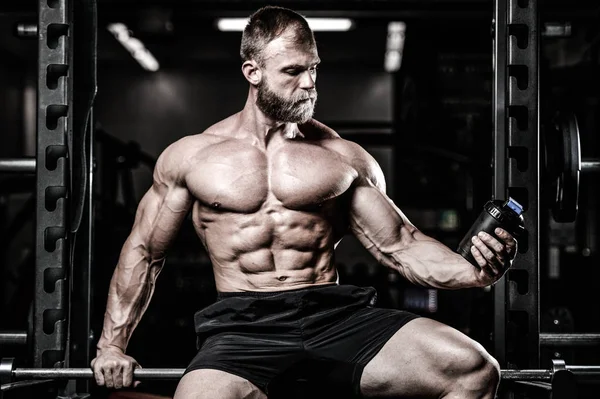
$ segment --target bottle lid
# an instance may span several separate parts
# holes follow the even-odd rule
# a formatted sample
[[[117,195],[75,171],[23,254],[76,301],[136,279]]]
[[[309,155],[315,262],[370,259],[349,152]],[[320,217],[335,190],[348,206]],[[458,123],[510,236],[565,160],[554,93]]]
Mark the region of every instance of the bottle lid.
[[[511,209],[519,216],[523,213],[523,207],[517,201],[510,197],[509,197],[507,201],[505,202],[504,207],[507,207]]]

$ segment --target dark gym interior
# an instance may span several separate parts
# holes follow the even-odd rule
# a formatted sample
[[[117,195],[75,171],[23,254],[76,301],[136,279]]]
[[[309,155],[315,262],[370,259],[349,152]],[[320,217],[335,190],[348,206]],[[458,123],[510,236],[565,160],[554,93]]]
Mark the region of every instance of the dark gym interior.
[[[57,120],[72,118],[66,131],[70,168],[65,168],[69,204],[65,209],[69,227],[60,241],[67,268],[49,282],[65,285],[66,306],[54,316],[63,321],[44,327],[47,335],[60,325],[66,332],[66,350],[40,360],[35,301],[39,293],[40,234],[47,234],[39,220],[40,173],[0,172],[0,332],[26,332],[21,344],[0,343],[0,358],[14,358],[16,367],[89,367],[102,326],[109,284],[124,241],[130,233],[139,201],[151,185],[156,159],[167,146],[185,136],[197,134],[243,108],[249,87],[240,70],[240,31],[219,31],[217,18],[245,18],[267,3],[288,7],[307,17],[347,18],[353,22],[349,31],[314,31],[320,58],[315,118],[366,149],[379,163],[387,180],[387,194],[418,228],[454,250],[488,201],[499,195],[495,181],[498,151],[495,80],[494,7],[501,0],[429,0],[285,1],[124,0],[70,1],[72,49],[65,55],[72,68],[52,80],[59,85],[72,78],[68,92],[72,107]],[[600,316],[596,283],[600,280],[599,196],[600,146],[600,5],[585,0],[518,1],[537,7],[537,104],[531,109],[541,138],[536,149],[508,148],[502,167],[524,170],[539,162],[532,191],[511,191],[516,199],[530,204],[524,219],[534,221],[534,236],[520,248],[536,263],[510,270],[504,282],[492,287],[446,290],[416,286],[382,265],[350,234],[334,250],[341,283],[376,287],[379,306],[408,310],[452,326],[477,341],[500,361],[501,369],[549,369],[553,359],[563,359],[567,365],[600,365]],[[215,301],[216,291],[211,262],[188,217],[170,249],[151,301],[126,350],[145,368],[185,368],[197,352],[193,313]],[[25,0],[0,3],[0,159],[35,159],[39,154],[40,96],[37,79],[45,70],[37,34],[26,35],[17,28],[39,23],[39,2]],[[36,397],[173,398],[177,380],[149,380],[134,389],[110,390],[84,380],[2,391],[6,398]],[[550,144],[557,114],[574,117],[580,146],[573,218],[558,216],[554,171],[567,161]],[[108,28],[119,23],[157,59],[156,71],[144,68]],[[500,391],[503,398],[545,398],[552,394],[548,389],[513,385]],[[386,61],[393,23],[402,23],[400,62],[394,67]],[[575,384],[578,398],[598,398],[598,385],[588,382]],[[498,302],[511,296],[512,290],[523,296],[531,313]],[[580,338],[561,344],[546,338],[560,333]],[[508,66],[506,80],[519,79],[519,66]],[[90,76],[96,77],[97,93],[90,95]],[[540,154],[528,163],[529,150]],[[66,0],[46,1],[63,6]]]

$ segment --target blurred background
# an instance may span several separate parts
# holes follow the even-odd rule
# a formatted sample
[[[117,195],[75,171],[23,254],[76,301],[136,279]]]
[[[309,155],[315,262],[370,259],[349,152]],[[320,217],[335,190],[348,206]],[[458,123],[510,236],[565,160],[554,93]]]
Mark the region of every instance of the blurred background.
[[[308,17],[344,18],[348,23],[339,31],[315,31],[321,63],[316,84],[319,95],[315,118],[337,130],[343,137],[359,143],[378,160],[386,176],[389,195],[417,227],[454,249],[491,196],[493,136],[492,111],[492,0],[284,1],[269,3],[256,1],[148,0],[98,0],[98,92],[95,104],[96,140],[95,145],[93,287],[92,325],[95,338],[99,337],[109,281],[122,245],[129,233],[138,201],[150,186],[154,160],[171,143],[184,136],[200,133],[212,124],[242,109],[249,88],[241,73],[239,51],[241,32],[217,24],[220,18],[245,18],[266,3],[287,6]],[[572,111],[578,116],[583,157],[598,157],[600,122],[600,5],[581,0],[540,2],[540,74],[542,114],[558,109]],[[543,237],[540,302],[542,331],[600,332],[596,282],[599,278],[598,175],[583,175],[578,218],[575,223],[555,223],[546,208],[541,210],[540,231]],[[192,314],[215,300],[216,295],[210,262],[188,220],[184,225],[161,273],[152,302],[132,338],[128,352],[145,367],[185,367],[196,352]],[[414,286],[377,263],[355,239],[348,235],[335,250],[342,283],[375,286],[379,292],[379,306],[402,308],[434,318],[461,330],[491,350],[492,296],[489,289],[438,291]],[[16,22],[36,21],[36,1],[22,0],[0,4],[0,159],[36,155],[37,42],[17,39],[13,33]],[[35,213],[24,217],[36,181],[0,176],[0,329],[27,329],[33,290]],[[598,348],[584,350],[568,349],[557,356],[579,363],[599,358]],[[168,395],[174,382],[146,382],[140,389]],[[126,47],[134,37],[145,49],[136,61]]]

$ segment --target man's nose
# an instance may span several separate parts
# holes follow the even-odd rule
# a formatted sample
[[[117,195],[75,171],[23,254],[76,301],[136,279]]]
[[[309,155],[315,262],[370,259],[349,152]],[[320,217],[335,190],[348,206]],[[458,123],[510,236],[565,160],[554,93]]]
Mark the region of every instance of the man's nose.
[[[315,80],[310,71],[309,72],[308,70],[303,72],[300,81],[300,88],[305,89],[313,89],[315,86]]]

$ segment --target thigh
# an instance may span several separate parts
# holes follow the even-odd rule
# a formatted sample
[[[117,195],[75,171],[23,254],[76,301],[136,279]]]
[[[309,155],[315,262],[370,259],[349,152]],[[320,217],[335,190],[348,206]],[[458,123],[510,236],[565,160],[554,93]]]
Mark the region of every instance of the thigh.
[[[421,317],[412,313],[395,309],[390,309],[371,307],[355,310],[349,317],[340,321],[336,320],[325,323],[317,317],[304,331],[307,338],[305,341],[306,349],[316,356],[343,362],[365,364],[377,354],[384,345],[396,332],[413,319]],[[320,328],[314,328],[312,324],[316,324]]]
[[[282,335],[236,334],[222,333],[207,339],[201,348],[188,366],[187,371],[190,372],[197,369],[210,369],[219,370],[242,378],[250,382],[264,392],[273,378],[302,357],[302,349],[301,342]]]
[[[485,363],[494,361],[481,345],[457,330],[431,319],[419,318],[409,322],[395,333],[376,355],[365,366],[360,383],[361,393],[367,397],[388,396],[411,397],[441,397],[456,378]]]
[[[189,372],[183,376],[178,385],[173,399],[247,399],[266,399],[266,395],[246,379],[223,371],[211,369],[197,369]]]

